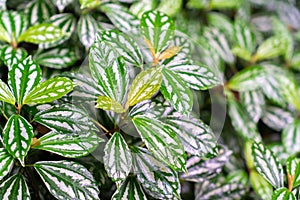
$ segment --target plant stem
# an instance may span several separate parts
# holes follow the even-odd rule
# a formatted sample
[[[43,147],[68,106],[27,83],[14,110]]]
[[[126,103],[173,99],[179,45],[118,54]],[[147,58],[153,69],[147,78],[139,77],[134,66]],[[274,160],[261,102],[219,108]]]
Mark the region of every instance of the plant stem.
[[[91,120],[106,133],[108,134],[109,132],[110,134],[109,130],[108,130],[101,124],[96,120],[94,119]]]
[[[287,174],[288,182],[288,190],[291,192],[293,188],[294,176],[295,175],[291,176],[290,174]]]

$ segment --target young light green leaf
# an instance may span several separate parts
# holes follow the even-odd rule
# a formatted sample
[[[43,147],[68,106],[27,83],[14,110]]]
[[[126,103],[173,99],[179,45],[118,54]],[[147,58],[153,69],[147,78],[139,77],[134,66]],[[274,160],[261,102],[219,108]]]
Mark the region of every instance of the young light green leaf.
[[[160,90],[166,100],[168,100],[173,107],[179,112],[188,116],[192,109],[193,103],[193,95],[191,91],[186,84],[177,73],[175,73],[171,70],[163,67],[162,71],[163,79]]]
[[[98,27],[97,21],[89,14],[83,14],[82,16],[81,14],[79,21],[78,20],[77,31],[78,35],[81,42],[86,48],[89,48],[93,43],[95,41]]]
[[[115,132],[109,141],[106,145],[104,151],[105,154],[103,159],[105,168],[108,174],[117,184],[118,188],[119,188],[121,183],[125,180],[129,173],[131,169],[132,163],[132,158],[131,153],[126,142],[122,136],[119,132]]]
[[[74,85],[72,81],[70,79],[63,77],[56,77],[46,80],[46,81],[39,84],[33,88],[32,89],[28,94],[24,100],[24,104],[41,104],[51,102],[62,97],[73,89]]]
[[[23,41],[32,43],[36,44],[53,42],[58,40],[64,36],[65,34],[60,28],[56,26],[51,24],[47,24],[43,23],[44,24],[40,24],[33,26],[32,26],[28,29],[19,37],[18,42],[22,42]]]
[[[54,131],[52,131],[38,139],[37,143],[32,145],[32,148],[48,151],[65,157],[72,158],[76,158],[88,155],[89,154],[97,147],[100,142],[103,142],[95,133],[91,131],[87,132],[81,132],[80,134],[76,135],[69,135],[58,133]]]
[[[273,190],[272,186],[269,182],[268,183],[264,177],[263,177],[258,173],[254,170],[251,170],[250,175],[250,179],[251,185],[257,195],[263,200],[270,200],[272,197]]]
[[[19,160],[23,167],[24,165],[25,167],[24,159],[29,151],[31,142],[34,135],[33,131],[33,127],[31,125],[26,119],[19,115],[12,115],[8,120],[4,128],[3,133],[3,142],[6,149],[13,157]]]
[[[28,3],[25,8],[25,13],[27,17],[27,21],[28,21],[30,25],[43,23],[44,22],[48,20],[55,12],[55,8],[51,1],[47,0],[35,0]]]
[[[159,53],[167,47],[174,36],[174,23],[170,17],[163,13],[158,11],[148,11],[143,14],[141,20],[141,26],[140,24],[141,33],[145,38],[147,44],[152,52],[153,55]]]
[[[30,193],[24,177],[20,174],[15,174],[9,178],[0,185],[0,198],[4,200],[5,199],[28,200],[32,199],[30,197]]]
[[[60,200],[71,199],[79,199],[83,200],[90,199],[99,199],[98,195],[99,191],[95,181],[91,174],[86,168],[79,164],[72,161],[67,161],[64,160],[60,161],[41,161],[34,164],[34,167],[38,173],[45,184],[50,193],[56,198]]]
[[[8,86],[0,79],[0,101],[3,101],[9,103],[13,105],[15,104],[15,98]]]
[[[254,119],[252,120],[257,123],[261,117],[264,110],[265,104],[265,100],[262,92],[260,91],[262,90],[251,90],[253,91],[249,91],[241,92],[239,93],[241,101],[241,102],[247,111],[248,114],[249,112],[250,119]]]
[[[180,198],[180,184],[178,174],[174,171],[168,167],[167,167],[154,157],[145,149],[139,148],[135,148],[133,154],[133,164],[134,172],[137,176],[137,178],[142,185],[145,190],[149,194],[153,197],[159,199],[176,199]]]
[[[27,56],[27,51],[22,48],[18,48],[16,49],[9,45],[6,45],[1,48],[0,56],[5,65],[7,66],[9,70],[11,69],[12,65],[16,64],[20,62],[26,58]]]
[[[114,31],[102,31],[101,36],[102,40],[109,42],[118,53],[123,56],[124,60],[131,64],[132,64],[139,67],[143,65],[143,59],[142,54],[137,43],[132,38],[127,35]]]
[[[80,0],[81,7],[80,7],[81,9],[90,8],[94,8],[100,5],[100,0]]]
[[[114,100],[109,97],[103,96],[99,96],[97,100],[97,103],[95,107],[98,108],[105,110],[109,110],[117,113],[124,113],[126,111],[120,103]]]
[[[299,153],[300,151],[300,120],[296,119],[291,123],[289,124],[283,129],[282,136],[282,141],[284,146],[288,153],[293,155]]]
[[[130,107],[144,100],[150,99],[160,88],[162,80],[162,77],[161,68],[157,67],[158,68],[151,68],[147,70],[143,71],[137,75],[133,81],[128,94],[128,99],[127,103]]]
[[[158,159],[165,164],[176,170],[185,171],[186,156],[184,152],[184,148],[176,134],[173,130],[169,128],[169,126],[158,120],[147,117],[142,115],[140,116],[135,116],[132,120],[137,130],[151,153]]]
[[[261,143],[258,143],[254,142],[252,146],[252,154],[254,158],[254,163],[257,170],[263,177],[277,189],[284,186],[283,168],[282,166],[272,152]]]
[[[191,64],[189,61],[185,60],[174,60],[166,65],[166,69],[167,68],[175,72],[187,83],[190,88],[197,90],[203,90],[211,88],[221,82],[220,81],[213,71],[212,69],[211,69],[207,66],[200,64],[202,65]]]
[[[147,198],[138,182],[135,177],[130,176],[126,178],[126,179],[122,184],[119,190],[116,191],[112,197],[112,200],[121,200],[125,199],[140,200],[147,200]]]
[[[288,188],[283,187],[281,188],[277,188],[279,189],[275,190],[272,196],[272,200],[297,200],[297,199],[294,194],[287,189]]]
[[[181,10],[183,4],[183,0],[167,0],[160,2],[160,3],[157,8],[157,10],[162,12],[170,16],[173,16]]]
[[[286,47],[286,43],[287,43],[286,39],[278,36],[273,36],[264,41],[258,48],[258,49],[255,55],[256,61],[261,60],[274,58],[285,53]]]
[[[9,173],[10,173],[11,170],[14,164],[14,158],[8,153],[6,149],[1,147],[0,150],[0,181]]]

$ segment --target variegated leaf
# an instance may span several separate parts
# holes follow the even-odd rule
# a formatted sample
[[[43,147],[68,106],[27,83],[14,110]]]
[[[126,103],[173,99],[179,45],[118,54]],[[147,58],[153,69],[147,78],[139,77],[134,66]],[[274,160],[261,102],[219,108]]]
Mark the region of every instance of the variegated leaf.
[[[285,38],[278,36],[275,36],[271,37],[266,40],[259,46],[255,55],[256,60],[261,60],[274,58],[284,54],[286,49],[286,42],[287,42]]]
[[[33,62],[31,56],[30,56],[26,58],[26,59],[19,63],[12,66],[12,70],[9,71],[8,78],[8,84],[13,92],[14,95],[17,103],[20,107],[22,105],[24,100],[30,91],[40,82],[41,78],[41,70],[39,66]]]
[[[122,136],[119,132],[115,132],[109,141],[106,145],[104,150],[105,154],[103,160],[104,158],[104,165],[106,170],[108,174],[117,184],[117,185],[119,189],[121,182],[125,180],[129,173],[131,169],[132,163],[132,158],[131,153],[126,142]]]
[[[8,0],[1,0],[0,3],[0,10],[6,10],[7,9],[6,5],[6,1]]]
[[[174,47],[179,47],[181,48],[179,52],[171,58],[171,61],[176,61],[188,59],[191,59],[192,51],[193,46],[191,41],[190,41],[188,36],[179,34],[175,33],[173,40],[171,41],[169,46]]]
[[[119,29],[123,32],[128,33],[133,33],[137,35],[140,22],[138,18],[133,14],[125,7],[120,5],[111,3],[112,4],[106,4],[102,6],[101,7],[101,8],[113,24]]]
[[[49,109],[41,111],[35,115],[33,121],[37,122],[49,128],[50,129],[59,133],[65,134],[76,135],[80,135],[81,132],[96,131],[97,131],[97,129],[93,123],[84,111],[74,106],[67,104],[61,104],[63,105],[58,105],[54,106]]]
[[[170,17],[163,13],[158,11],[149,11],[147,12],[146,12],[142,15],[140,29],[141,27],[141,33],[145,38],[147,44],[151,51],[153,55],[159,53],[167,47],[174,36],[174,23]]]
[[[135,177],[130,176],[126,178],[126,179],[122,184],[119,190],[116,191],[112,197],[112,200],[122,200],[126,199],[131,200],[147,200],[147,198],[138,182]]]
[[[158,68],[151,68],[147,70],[143,71],[137,75],[133,81],[128,94],[128,99],[127,103],[130,107],[144,100],[150,99],[160,88],[162,80],[162,77],[161,68],[157,67]]]
[[[41,83],[36,86],[29,92],[24,101],[24,104],[39,104],[51,102],[62,97],[73,89],[74,85],[72,81],[70,79],[63,77],[55,77],[49,79],[44,82]]]
[[[97,21],[89,14],[84,14],[83,16],[82,14],[78,22],[77,28],[77,32],[80,40],[83,45],[87,48],[91,47],[96,38],[97,31],[98,27]]]
[[[124,60],[133,65],[141,67],[143,64],[143,59],[142,54],[139,48],[140,48],[133,38],[129,37],[129,36],[119,32],[113,31],[103,31],[101,34],[102,40],[109,42],[118,53],[123,56]]]
[[[207,18],[208,21],[210,26],[217,28],[219,30],[227,36],[229,37],[233,37],[234,29],[231,19],[226,15],[224,13],[216,12],[209,12]]]
[[[170,128],[174,130],[184,146],[186,151],[194,155],[201,156],[205,156],[210,153],[214,155],[217,142],[213,132],[209,126],[205,124],[200,120],[193,117],[185,117],[187,116],[173,114],[166,117],[162,119],[164,123],[168,124]]]
[[[54,0],[54,2],[60,12],[62,12],[65,8],[67,6],[75,0]]]
[[[145,190],[149,194],[153,197],[159,199],[176,199],[180,198],[180,191],[181,187],[177,173],[168,167],[167,167],[154,157],[145,149],[139,148],[135,148],[133,154],[133,164],[134,172],[137,176],[138,181],[140,182]]]
[[[166,0],[162,2],[161,1],[159,5],[158,6],[157,10],[158,10],[165,13],[170,16],[173,16],[180,11],[183,5],[183,1],[181,0]]]
[[[0,185],[0,198],[4,200],[8,199],[23,200],[30,200],[30,193],[24,177],[20,174],[19,173],[12,176],[5,181]]]
[[[294,118],[291,112],[288,111],[278,107],[271,106],[267,106],[263,113],[262,120],[265,124],[275,130],[280,131],[286,127],[289,124],[293,122]]]
[[[94,8],[100,5],[100,0],[79,0],[81,5],[80,9],[81,7],[81,9],[90,8]]]
[[[3,101],[9,103],[13,105],[15,104],[15,98],[8,86],[0,79],[0,101]]]
[[[0,147],[0,181],[9,173],[10,173],[11,170],[14,164],[14,158],[9,154],[5,148]]]
[[[168,100],[173,107],[179,112],[188,116],[192,109],[193,103],[193,95],[191,91],[186,84],[177,73],[175,73],[171,70],[163,67],[162,71],[163,79],[160,90],[166,100]]]
[[[254,170],[253,169],[250,173],[250,179],[251,185],[256,194],[263,200],[270,200],[272,197],[273,189],[271,184],[263,177],[258,173]]]
[[[175,132],[169,126],[158,120],[147,117],[142,115],[140,116],[135,116],[132,120],[143,141],[146,145],[151,153],[158,159],[165,164],[176,170],[181,171],[186,171],[185,165],[186,161],[186,157],[183,146],[177,136]]]
[[[297,200],[297,199],[293,193],[286,188],[284,187],[280,188],[277,188],[279,189],[275,190],[272,196],[272,200]]]
[[[211,88],[217,85],[220,81],[215,72],[207,66],[203,65],[200,65],[192,64],[187,60],[174,60],[174,61],[167,64],[166,67],[167,68],[175,72],[187,83],[190,88],[197,90],[203,90]]]
[[[42,23],[48,20],[55,12],[55,8],[53,4],[48,0],[35,0],[30,2],[26,5],[25,12],[28,18],[28,21],[30,25]]]
[[[5,65],[7,66],[9,70],[11,69],[12,65],[16,64],[20,62],[26,58],[27,56],[27,51],[22,48],[18,48],[16,49],[9,45],[6,45],[1,48],[0,56]]]
[[[94,132],[81,132],[80,134],[76,135],[69,135],[58,133],[54,131],[52,131],[38,139],[36,143],[32,145],[32,148],[48,151],[65,157],[72,158],[76,158],[88,155],[89,154],[96,148],[100,142],[104,141],[98,137]]]
[[[45,184],[50,193],[56,198],[61,200],[72,199],[79,199],[83,200],[88,199],[99,199],[98,195],[99,191],[95,181],[91,174],[86,168],[79,164],[72,161],[67,161],[61,160],[63,161],[43,161],[35,163],[34,167],[38,173]]]
[[[272,152],[261,143],[258,143],[254,142],[252,146],[252,154],[254,158],[254,163],[257,170],[264,178],[276,188],[279,188],[284,186],[283,168],[282,166]]]
[[[22,42],[23,41],[32,43],[36,44],[45,43],[54,42],[58,40],[64,36],[65,34],[60,28],[56,26],[51,24],[47,24],[43,23],[44,24],[40,24],[33,26],[32,26],[28,29],[19,37],[18,42]]]
[[[265,106],[265,100],[262,92],[260,91],[262,90],[251,90],[253,91],[249,91],[241,92],[239,93],[241,101],[243,105],[247,111],[248,114],[249,112],[250,119],[254,119],[252,120],[257,123],[261,117]]]
[[[99,96],[97,100],[97,103],[95,107],[98,108],[105,110],[109,110],[117,113],[124,113],[126,111],[120,103],[114,100],[109,97],[103,96]]]
[[[33,127],[31,125],[26,119],[19,115],[12,115],[8,120],[4,128],[3,133],[3,142],[6,149],[13,157],[19,160],[23,167],[25,165],[24,160],[30,148],[30,146],[32,139],[34,135],[33,131]]]
[[[35,56],[35,61],[40,65],[56,69],[61,69],[66,68],[74,64],[79,58],[76,48],[72,47],[58,47],[54,48],[50,49],[52,50],[38,52]]]
[[[286,162],[286,168],[288,180],[289,184],[294,188],[300,185],[300,160],[297,158],[293,157],[289,157]]]
[[[282,139],[283,145],[288,153],[293,155],[299,153],[300,151],[300,120],[296,119],[291,123],[289,124],[283,129],[282,135]]]

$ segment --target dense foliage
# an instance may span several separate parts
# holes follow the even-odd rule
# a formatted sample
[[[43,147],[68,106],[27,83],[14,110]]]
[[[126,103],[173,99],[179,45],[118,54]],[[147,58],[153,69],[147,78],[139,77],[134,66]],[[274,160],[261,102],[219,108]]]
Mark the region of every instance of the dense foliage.
[[[300,93],[299,87],[300,55],[300,20],[299,2],[291,0],[151,0],[0,0],[0,158],[0,199],[131,199],[194,199],[198,200],[231,199],[295,200],[300,199]]]

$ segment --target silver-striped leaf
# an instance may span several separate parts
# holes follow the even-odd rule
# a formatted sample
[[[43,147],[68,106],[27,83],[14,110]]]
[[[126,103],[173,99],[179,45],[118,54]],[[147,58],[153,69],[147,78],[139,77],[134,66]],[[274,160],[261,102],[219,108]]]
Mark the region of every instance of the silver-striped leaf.
[[[23,175],[19,174],[15,174],[3,182],[0,186],[0,199],[6,200],[10,199],[19,200],[30,200],[30,193],[24,177]]]
[[[141,67],[143,64],[143,59],[142,54],[140,50],[140,48],[133,38],[120,32],[114,31],[104,31],[102,32],[101,33],[101,39],[110,43],[115,49],[119,54],[123,56],[124,60],[131,64],[135,66]]]
[[[113,195],[111,199],[114,200],[125,200],[123,199],[132,200],[147,200],[147,198],[143,191],[142,187],[140,185],[135,177],[130,176],[126,178],[126,179],[122,184],[119,190],[116,191]]]
[[[137,75],[133,81],[129,91],[128,96],[127,105],[132,106],[144,100],[150,99],[155,93],[157,93],[161,86],[162,78],[161,68],[159,67],[154,67],[156,68],[151,68],[141,72]]]
[[[293,123],[287,125],[283,130],[282,135],[282,139],[283,145],[288,153],[293,155],[299,153],[300,151],[300,120],[296,119],[292,122]]]
[[[75,0],[54,0],[54,3],[60,12],[62,12],[65,8],[66,7]]]
[[[78,108],[73,105],[67,104],[63,104],[61,105],[57,105],[50,108],[49,109],[38,112],[34,117],[33,121],[34,121],[43,125],[54,131],[58,132],[58,133],[74,135],[79,135],[83,132],[93,131],[97,131],[97,129],[91,120],[86,113],[82,110]]]
[[[215,86],[220,83],[220,81],[213,69],[210,69],[209,67],[202,64],[200,65],[190,63],[188,60],[174,60],[174,61],[167,64],[166,67],[167,68],[175,72],[187,83],[190,88],[197,90],[203,90],[211,88]]]
[[[39,84],[32,89],[28,94],[24,100],[24,104],[38,104],[49,103],[64,96],[72,90],[74,86],[73,82],[69,79],[64,77],[55,77],[47,80],[46,81]]]
[[[263,113],[262,120],[266,125],[273,129],[277,131],[280,131],[285,128],[288,124],[292,123],[294,119],[293,114],[289,111],[278,107],[272,106],[267,106],[264,111]]]
[[[0,10],[6,10],[7,9],[6,4],[6,0],[1,0],[0,3]]]
[[[27,17],[27,21],[28,21],[30,25],[42,23],[48,20],[55,12],[55,8],[51,1],[47,0],[35,0],[28,3],[25,8],[25,13]]]
[[[133,153],[133,166],[134,172],[137,176],[138,181],[139,181],[147,193],[153,197],[159,199],[180,199],[180,190],[181,188],[179,179],[177,173],[165,165],[150,154],[150,152],[145,149],[139,148],[135,148]]]
[[[213,132],[209,126],[205,124],[199,119],[192,117],[185,117],[187,116],[173,114],[161,119],[163,122],[169,125],[170,128],[174,130],[184,146],[186,151],[193,155],[204,156],[210,153],[214,155],[217,142]]]
[[[8,74],[8,84],[13,92],[14,95],[17,103],[20,107],[22,105],[24,100],[30,91],[40,82],[41,78],[41,70],[39,66],[33,62],[31,56],[30,56],[18,64],[14,64]]]
[[[7,85],[8,84],[4,83],[0,78],[0,101],[3,101],[9,103],[13,105],[15,104],[15,98],[10,89]]]
[[[107,172],[108,176],[112,178],[113,181],[115,181],[119,189],[121,183],[125,180],[129,173],[131,169],[132,163],[132,158],[131,153],[127,144],[123,137],[119,132],[115,132],[106,145],[104,151],[105,154],[103,158],[104,162],[104,166]]]
[[[19,115],[13,114],[8,120],[4,128],[3,133],[3,142],[6,149],[13,157],[19,160],[22,166],[25,166],[25,160],[24,160],[30,148],[31,143],[34,135],[33,131],[33,127],[31,125],[26,119]]]
[[[165,164],[176,170],[181,171],[187,171],[185,166],[186,162],[186,157],[183,146],[181,142],[174,131],[167,125],[159,120],[140,115],[141,116],[135,116],[132,120],[143,141],[148,148],[151,153],[159,160]]]
[[[9,174],[14,164],[14,158],[9,154],[5,148],[0,147],[0,181],[8,174]]]
[[[98,27],[98,23],[97,22],[89,13],[81,15],[77,25],[77,32],[80,40],[83,45],[87,48],[91,47],[94,42],[95,41]]]
[[[10,45],[6,45],[2,47],[1,50],[0,56],[5,65],[7,66],[9,70],[11,69],[12,65],[16,64],[20,62],[26,58],[27,56],[27,51],[22,48],[18,48],[16,49],[14,48]]]
[[[282,166],[274,155],[272,151],[265,147],[262,143],[258,143],[254,142],[252,146],[252,153],[254,160],[254,164],[258,172],[270,183],[277,189],[284,186],[283,168]]]
[[[71,161],[61,160],[63,161],[41,161],[34,164],[34,167],[41,178],[45,184],[50,193],[56,198],[62,200],[81,199],[79,200],[92,199],[99,199],[98,194],[99,190],[93,177],[91,173],[83,166],[75,162]]]
[[[294,188],[300,185],[300,162],[299,158],[296,158],[292,156],[288,158],[286,162],[286,168],[288,179],[288,181],[293,181],[290,183],[293,188]]]
[[[154,55],[161,52],[162,51],[166,48],[167,48],[171,40],[173,39],[174,35],[174,29],[175,29],[173,20],[170,17],[163,13],[158,11],[148,11],[143,14],[141,20],[140,28],[141,33],[145,38],[146,42],[151,50],[152,48],[154,52]]]
[[[261,90],[251,90],[253,91],[249,91],[241,92],[239,93],[242,105],[243,105],[249,114],[250,118],[251,119],[255,122],[257,123],[261,117],[262,116],[265,105],[265,101],[264,96]]]
[[[284,54],[286,50],[286,45],[287,41],[286,38],[279,36],[273,36],[267,39],[259,46],[255,55],[256,60],[262,60],[274,58]]]
[[[58,133],[54,131],[52,131],[39,138],[37,144],[32,146],[32,148],[48,151],[68,158],[76,158],[88,155],[96,149],[100,142],[104,141],[98,137],[95,133],[91,131],[89,132],[82,132],[78,135],[69,135]]]
[[[297,200],[297,199],[293,193],[286,188],[284,187],[280,188],[279,188],[275,190],[272,196],[272,200]]]

